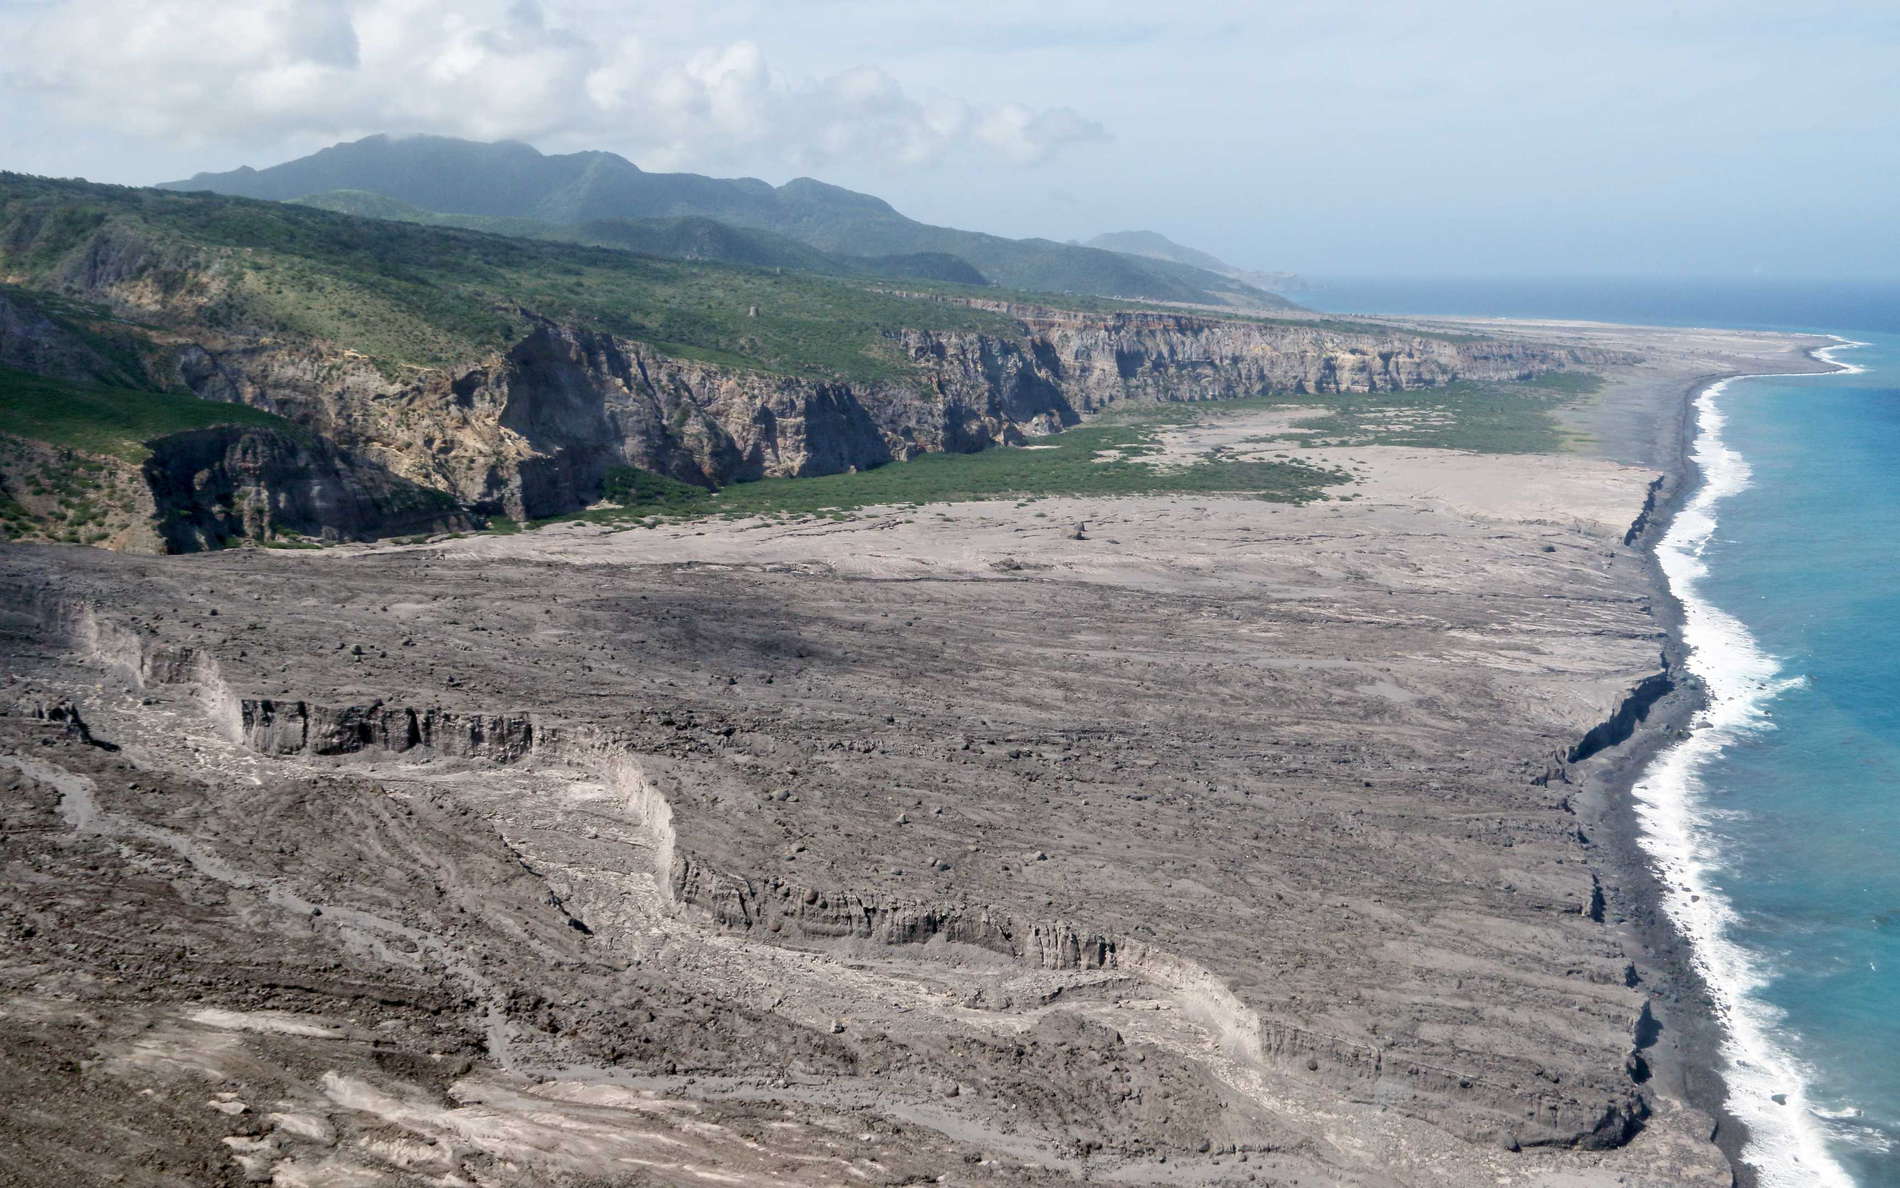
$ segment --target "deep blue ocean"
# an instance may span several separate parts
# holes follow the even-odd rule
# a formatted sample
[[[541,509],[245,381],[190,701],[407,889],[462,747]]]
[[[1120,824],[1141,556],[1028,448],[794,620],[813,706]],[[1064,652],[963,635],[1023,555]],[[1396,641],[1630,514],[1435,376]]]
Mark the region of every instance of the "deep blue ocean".
[[[1859,374],[1735,379],[1700,407],[1702,489],[1662,544],[1662,559],[1690,614],[1691,665],[1711,684],[1713,704],[1693,735],[1639,781],[1637,799],[1678,920],[1695,937],[1703,968],[1728,1004],[1730,1108],[1751,1127],[1746,1157],[1767,1185],[1900,1185],[1900,284],[1738,281],[1337,281],[1302,301],[1327,311],[1563,317],[1622,322],[1820,331],[1867,344],[1830,353]]]

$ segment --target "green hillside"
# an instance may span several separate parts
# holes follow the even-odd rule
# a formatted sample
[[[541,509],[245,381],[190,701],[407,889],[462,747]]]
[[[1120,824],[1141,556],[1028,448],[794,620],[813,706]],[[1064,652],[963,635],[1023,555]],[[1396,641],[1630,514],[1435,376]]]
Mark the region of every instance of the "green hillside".
[[[890,258],[924,253],[957,258],[995,284],[1015,289],[1258,308],[1285,308],[1286,300],[1194,265],[1041,239],[1020,240],[918,223],[879,199],[804,177],[776,187],[754,178],[720,179],[693,174],[652,174],[609,152],[543,155],[529,146],[511,142],[488,144],[438,137],[372,136],[261,170],[246,168],[168,183],[165,188],[290,201],[339,191],[367,191],[416,210],[574,227],[612,220],[704,218],[793,240],[833,256]],[[518,224],[483,228],[535,235]]]
[[[109,284],[132,284],[188,313],[194,326],[245,332],[278,332],[324,340],[356,350],[387,369],[445,366],[519,341],[538,316],[647,342],[663,353],[788,374],[882,379],[910,370],[891,337],[901,329],[1013,331],[1008,319],[957,305],[884,293],[848,279],[714,262],[658,259],[615,250],[349,216],[298,205],[0,174],[0,268],[22,286],[45,293],[87,294]]]
[[[986,276],[956,256],[925,252],[884,256],[859,256],[821,251],[793,239],[765,231],[739,227],[698,216],[599,219],[581,223],[564,224],[513,216],[453,214],[425,210],[375,192],[359,190],[339,190],[297,198],[297,203],[344,214],[482,231],[496,234],[607,247],[674,259],[715,261],[761,268],[783,268],[831,275],[910,279],[977,286],[988,284]]]
[[[149,454],[145,442],[168,434],[220,425],[251,425],[295,431],[284,419],[250,406],[201,400],[190,395],[65,382],[0,367],[0,432],[70,449],[139,463]]]
[[[1095,236],[1086,242],[1086,246],[1184,263],[1223,274],[1230,274],[1236,270],[1232,266],[1209,253],[1179,244],[1156,232],[1139,230],[1107,233]]]

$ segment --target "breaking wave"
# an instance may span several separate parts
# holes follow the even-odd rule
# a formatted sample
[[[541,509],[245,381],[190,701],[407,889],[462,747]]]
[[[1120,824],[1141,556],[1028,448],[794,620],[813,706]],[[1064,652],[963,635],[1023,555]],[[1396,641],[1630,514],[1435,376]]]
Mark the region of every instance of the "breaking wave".
[[[1687,667],[1703,684],[1707,699],[1686,737],[1660,754],[1633,789],[1644,843],[1657,869],[1665,910],[1690,941],[1694,964],[1707,985],[1725,1033],[1727,1109],[1749,1128],[1743,1159],[1757,1171],[1763,1188],[1852,1187],[1853,1180],[1829,1151],[1827,1124],[1808,1101],[1809,1072],[1775,1035],[1781,1014],[1757,995],[1768,979],[1759,958],[1731,938],[1735,912],[1712,880],[1720,859],[1706,823],[1714,814],[1705,801],[1702,773],[1710,762],[1743,737],[1773,728],[1769,710],[1777,696],[1804,681],[1763,650],[1743,623],[1703,598],[1699,588],[1707,570],[1702,556],[1716,529],[1719,504],[1748,487],[1752,475],[1745,459],[1725,443],[1721,395],[1737,377],[1708,386],[1696,400],[1697,430],[1694,457],[1703,479],[1700,489],[1676,517],[1657,549],[1658,559],[1683,609]],[[1837,338],[1838,345],[1815,353],[1846,375],[1865,369],[1833,358],[1833,352],[1865,344]]]

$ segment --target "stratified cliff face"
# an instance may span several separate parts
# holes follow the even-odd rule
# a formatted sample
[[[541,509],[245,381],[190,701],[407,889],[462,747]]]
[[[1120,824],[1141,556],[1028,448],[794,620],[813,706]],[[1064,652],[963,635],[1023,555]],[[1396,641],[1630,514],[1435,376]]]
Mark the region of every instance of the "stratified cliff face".
[[[390,381],[364,360],[310,346],[247,343],[220,350],[196,345],[179,356],[178,379],[205,398],[242,401],[282,414],[418,483],[439,489],[480,510],[530,518],[571,511],[599,499],[606,468],[628,464],[707,486],[759,478],[837,473],[937,451],[969,451],[1051,432],[1117,402],[1225,399],[1275,393],[1302,395],[1433,386],[1457,379],[1509,379],[1604,360],[1519,342],[1340,332],[1325,327],[1150,314],[1086,314],[1012,309],[1023,331],[1019,337],[900,330],[892,336],[916,367],[914,377],[874,382],[825,381],[731,368],[661,355],[645,344],[542,320],[513,348],[454,373],[429,372],[408,383]]]
[[[372,457],[341,449],[325,435],[284,424],[220,424],[215,407],[203,427],[168,432],[163,417],[122,424],[114,418],[146,401],[174,400],[181,377],[168,373],[204,356],[202,348],[161,343],[140,330],[108,321],[99,329],[81,323],[92,311],[62,317],[23,297],[0,292],[0,506],[7,510],[3,532],[8,539],[65,540],[129,551],[193,552],[239,542],[289,537],[361,538],[472,527],[476,521],[447,492],[396,476]],[[58,390],[69,407],[94,402],[100,419],[97,438],[73,440],[37,421],[51,397],[44,391],[28,399],[14,388],[23,375],[76,385]],[[117,392],[99,400],[100,384]],[[104,444],[121,433],[120,449]]]
[[[354,461],[319,437],[252,426],[216,426],[155,437],[147,443],[150,453],[140,463],[109,455],[90,455],[0,433],[0,496],[14,512],[6,526],[9,539],[70,541],[132,552],[189,553],[240,543],[312,539],[360,539],[471,528],[476,521],[445,494]]]
[[[263,540],[290,535],[326,538],[383,536],[473,526],[447,495],[349,462],[329,443],[256,428],[223,426],[170,435],[156,440],[141,472],[152,499],[157,530],[166,552],[195,552],[243,540]]]
[[[576,510],[599,498],[608,469],[628,464],[699,484],[842,472],[935,451],[968,451],[1054,431],[1113,403],[1315,394],[1521,377],[1590,362],[1583,349],[1329,321],[1129,310],[1088,311],[909,292],[810,277],[760,289],[759,276],[711,265],[653,268],[618,253],[467,235],[280,206],[12,178],[0,183],[0,365],[67,381],[176,393],[272,411],[335,446],[336,497],[291,499],[320,516],[351,516],[393,477],[435,491],[472,512],[538,517]],[[323,528],[342,536],[373,530],[362,521],[326,518]]]

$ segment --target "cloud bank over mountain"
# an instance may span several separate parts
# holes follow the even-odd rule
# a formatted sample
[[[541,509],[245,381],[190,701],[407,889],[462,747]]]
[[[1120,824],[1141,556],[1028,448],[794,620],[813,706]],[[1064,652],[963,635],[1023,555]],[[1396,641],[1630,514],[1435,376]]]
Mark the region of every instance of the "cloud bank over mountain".
[[[12,17],[10,75],[17,85],[39,92],[59,115],[80,124],[111,124],[141,135],[208,142],[333,139],[382,130],[609,146],[658,168],[774,165],[801,171],[865,159],[927,166],[962,153],[1033,166],[1075,144],[1104,139],[1105,129],[1072,108],[911,94],[878,65],[861,65],[814,77],[777,68],[755,43],[740,39],[682,52],[642,36],[627,15],[549,0],[473,0],[450,7],[418,0],[266,0],[262,3],[209,5],[200,0],[58,0]]]
[[[1671,0],[1554,0],[1514,6],[1483,0],[1213,0],[1161,9],[1149,0],[904,0],[0,0],[0,167],[134,183],[284,161],[378,132],[520,139],[550,153],[608,149],[649,168],[785,181],[802,174],[878,195],[922,221],[1061,240],[1149,228],[1248,268],[1345,273],[1891,276],[1900,266],[1890,214],[1900,200],[1900,90],[1893,86],[1900,7],[1880,0]]]

